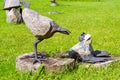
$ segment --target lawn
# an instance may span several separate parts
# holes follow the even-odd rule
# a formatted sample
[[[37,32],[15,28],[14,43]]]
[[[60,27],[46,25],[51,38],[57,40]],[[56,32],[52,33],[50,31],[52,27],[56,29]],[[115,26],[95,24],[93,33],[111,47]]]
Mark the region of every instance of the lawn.
[[[109,52],[109,54],[115,55],[116,56],[120,56],[120,31],[120,0],[103,0],[99,1],[93,0],[84,1],[86,0],[78,1],[80,0],[74,1],[70,1],[66,0],[66,1],[62,0],[58,0],[59,5],[55,7],[51,7],[50,4],[50,0],[34,0],[36,1],[30,0],[26,0],[31,3],[31,9],[32,9],[38,12],[42,15],[49,17],[52,19],[61,26],[70,30],[71,34],[68,36],[58,33],[55,34],[52,38],[45,40],[38,45],[39,52],[40,51],[44,51],[50,56],[55,53],[60,52],[68,51],[72,46],[78,42],[78,38],[81,33],[84,32],[88,33],[92,35],[92,44],[95,50],[97,49],[101,50],[105,50]],[[35,41],[35,37],[33,35],[24,24],[10,24],[6,23],[6,16],[5,11],[2,10],[3,5],[3,1],[0,1],[0,8],[1,6],[0,13],[0,80],[116,80],[120,79],[120,61],[115,62],[107,67],[108,68],[101,68],[97,69],[92,66],[88,69],[85,68],[85,65],[79,65],[77,69],[70,71],[68,70],[62,73],[58,74],[49,74],[47,75],[41,72],[42,73],[34,73],[30,72],[26,73],[16,71],[15,65],[16,57],[21,54],[27,53],[33,51],[33,42]],[[48,12],[52,12],[51,11],[61,12],[61,14],[48,14]]]

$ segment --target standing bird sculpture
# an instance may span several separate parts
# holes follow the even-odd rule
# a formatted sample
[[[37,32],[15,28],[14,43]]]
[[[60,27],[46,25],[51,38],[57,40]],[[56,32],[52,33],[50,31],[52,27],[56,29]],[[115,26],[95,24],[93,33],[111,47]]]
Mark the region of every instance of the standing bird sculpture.
[[[33,64],[37,62],[41,62],[42,60],[42,59],[38,57],[37,52],[37,44],[45,39],[47,39],[51,37],[57,32],[58,32],[68,35],[70,34],[70,31],[60,27],[51,19],[47,17],[43,16],[39,14],[35,11],[28,8],[24,8],[22,12],[23,21],[24,21],[26,25],[34,35],[37,39],[34,43],[34,48],[35,56]]]

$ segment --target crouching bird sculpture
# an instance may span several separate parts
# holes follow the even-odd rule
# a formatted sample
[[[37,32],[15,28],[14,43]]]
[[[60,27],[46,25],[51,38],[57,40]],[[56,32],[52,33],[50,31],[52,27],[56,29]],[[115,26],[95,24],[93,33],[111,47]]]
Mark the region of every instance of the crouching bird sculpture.
[[[24,8],[22,12],[22,16],[24,21],[26,25],[34,35],[37,39],[34,43],[34,48],[35,56],[33,64],[37,62],[40,62],[40,64],[43,59],[39,58],[37,54],[37,44],[45,39],[47,39],[53,36],[54,33],[58,32],[69,35],[70,31],[60,27],[51,19],[47,17],[43,16],[32,10],[28,8]]]

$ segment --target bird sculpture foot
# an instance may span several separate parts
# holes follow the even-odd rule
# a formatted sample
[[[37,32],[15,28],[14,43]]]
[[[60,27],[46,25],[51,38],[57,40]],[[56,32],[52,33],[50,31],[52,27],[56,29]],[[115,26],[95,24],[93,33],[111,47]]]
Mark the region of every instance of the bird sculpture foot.
[[[42,63],[43,61],[47,61],[49,59],[44,57],[42,59],[40,55],[40,58],[38,55],[38,58],[34,58],[33,64],[38,63],[36,62]]]
[[[33,64],[38,63],[36,62],[43,63],[41,62],[43,61],[38,58],[34,58]]]

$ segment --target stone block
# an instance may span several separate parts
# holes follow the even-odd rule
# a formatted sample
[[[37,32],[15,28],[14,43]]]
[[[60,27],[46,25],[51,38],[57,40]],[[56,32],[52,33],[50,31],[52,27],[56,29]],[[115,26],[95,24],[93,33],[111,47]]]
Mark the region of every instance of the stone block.
[[[69,68],[73,69],[74,67],[74,59],[68,58],[63,58],[65,59],[61,58],[49,58],[45,61],[41,62],[43,63],[38,63],[38,62],[34,64],[33,63],[34,58],[34,54],[32,51],[31,53],[27,53],[19,56],[16,58],[16,69],[24,72],[33,71],[34,72],[38,72],[38,70],[41,65],[45,67],[45,72],[47,73],[51,72],[58,73],[63,71],[67,68]]]

